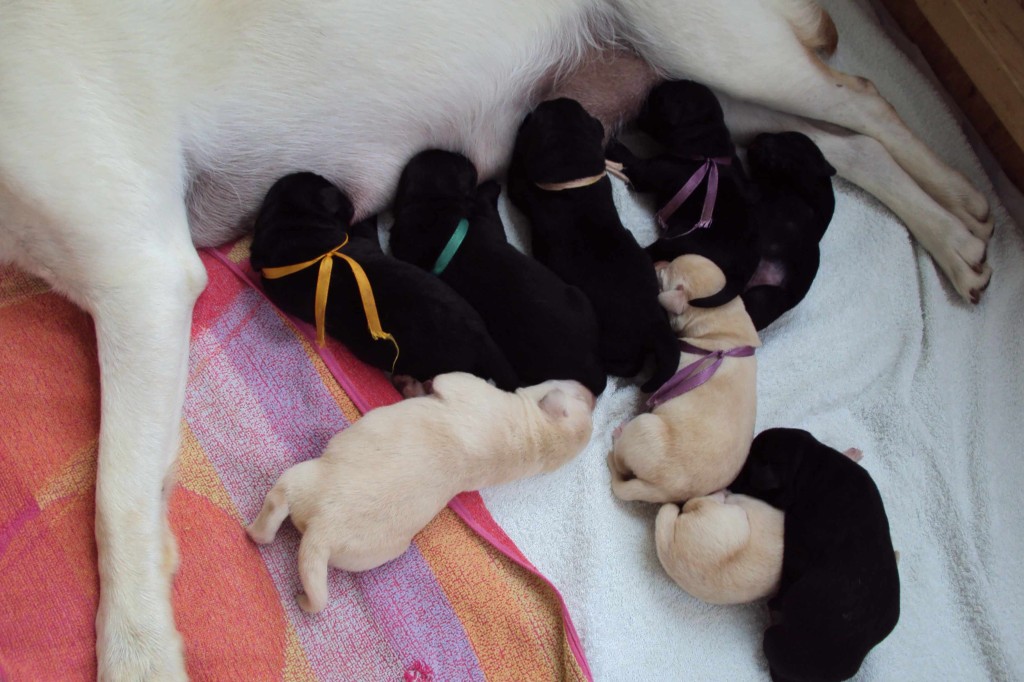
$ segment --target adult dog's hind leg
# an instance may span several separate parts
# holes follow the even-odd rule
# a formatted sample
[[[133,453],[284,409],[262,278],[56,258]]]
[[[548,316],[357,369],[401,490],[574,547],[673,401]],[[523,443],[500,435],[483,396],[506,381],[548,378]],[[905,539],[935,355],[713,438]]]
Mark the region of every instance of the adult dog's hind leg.
[[[974,303],[978,302],[991,277],[991,269],[986,263],[986,244],[963,228],[963,222],[926,193],[892,157],[884,146],[875,139],[825,124],[722,96],[722,102],[727,124],[738,142],[743,145],[760,132],[798,131],[805,134],[815,142],[840,176],[858,185],[875,196],[899,217],[922,246],[928,251],[962,297]]]
[[[659,4],[632,0],[617,0],[638,50],[657,68],[671,78],[691,77],[734,97],[773,109],[836,125],[876,141],[903,172],[892,170],[897,192],[924,194],[958,222],[954,227],[921,228],[931,239],[923,242],[947,273],[955,271],[954,284],[965,299],[984,288],[988,273],[978,273],[973,282],[968,272],[982,267],[981,258],[992,227],[986,199],[962,175],[948,166],[914,135],[870,82],[832,70],[799,41],[787,19],[762,0],[735,0],[726,4],[712,0],[678,0]],[[970,263],[958,264],[952,253],[966,255]]]

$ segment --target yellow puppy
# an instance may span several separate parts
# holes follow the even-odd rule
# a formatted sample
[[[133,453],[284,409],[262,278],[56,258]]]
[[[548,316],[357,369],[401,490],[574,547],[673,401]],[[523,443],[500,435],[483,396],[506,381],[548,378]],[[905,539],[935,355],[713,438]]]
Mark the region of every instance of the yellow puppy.
[[[670,314],[672,325],[682,341],[708,351],[732,351],[749,347],[750,357],[726,357],[705,383],[655,406],[652,412],[636,417],[617,432],[609,458],[613,491],[621,499],[663,503],[693,498],[723,489],[736,477],[744,462],[752,441],[756,408],[756,360],[751,353],[760,343],[757,332],[739,297],[718,308],[690,307],[688,301],[716,293],[724,286],[725,277],[719,268],[702,256],[684,254],[670,263],[656,264],[662,291],[658,299]],[[700,354],[684,351],[679,362],[681,370],[706,357]]]
[[[713,495],[689,500],[681,510],[674,504],[663,505],[656,519],[655,530],[657,552],[660,562],[672,579],[687,592],[697,598],[713,604],[741,604],[768,596],[777,590],[782,572],[784,520],[783,512],[756,498],[719,492]]]
[[[289,467],[269,492],[258,517],[247,530],[251,538],[259,544],[270,543],[287,515],[303,535],[298,554],[299,572],[305,594],[298,598],[301,609],[316,613],[327,605],[327,565],[351,571],[369,570],[403,554],[412,539],[456,494],[556,469],[581,451],[591,435],[594,396],[576,381],[551,381],[506,393],[469,374],[453,373],[435,377],[431,394],[374,410],[329,441],[323,456]]]

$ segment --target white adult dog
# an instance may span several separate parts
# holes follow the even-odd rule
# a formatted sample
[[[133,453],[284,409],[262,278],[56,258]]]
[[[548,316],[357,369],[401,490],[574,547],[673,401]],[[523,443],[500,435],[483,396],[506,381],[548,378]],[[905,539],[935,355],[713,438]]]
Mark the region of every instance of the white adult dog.
[[[589,54],[614,41],[630,45],[664,76],[693,78],[761,108],[760,126],[802,129],[812,135],[841,174],[874,193],[900,216],[966,299],[977,300],[991,273],[983,259],[991,227],[985,198],[916,138],[868,82],[830,70],[812,51],[830,44],[832,23],[811,0],[351,0],[139,2],[135,0],[7,0],[0,5],[0,257],[36,274],[92,314],[95,322],[102,381],[96,523],[101,589],[97,623],[99,675],[104,679],[182,679],[186,673],[168,596],[176,548],[165,519],[168,472],[177,453],[192,305],[206,282],[195,248],[234,238],[273,179],[299,168],[318,172],[347,188],[361,216],[384,206],[405,160],[424,147],[463,150],[487,177],[501,170],[522,115]],[[592,87],[614,88],[615,81],[598,78]]]

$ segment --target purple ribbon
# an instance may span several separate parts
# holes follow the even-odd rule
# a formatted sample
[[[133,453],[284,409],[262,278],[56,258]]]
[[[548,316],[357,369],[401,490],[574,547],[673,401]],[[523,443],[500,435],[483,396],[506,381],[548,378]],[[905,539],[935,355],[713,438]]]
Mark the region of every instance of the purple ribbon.
[[[708,351],[681,340],[680,347],[683,352],[688,353],[702,355],[700,359],[682,368],[659,388],[647,401],[648,408],[652,409],[670,400],[694,389],[706,383],[714,374],[721,365],[725,357],[749,357],[755,355],[755,349],[749,345],[726,350]]]
[[[656,215],[657,223],[663,231],[668,229],[667,222],[683,203],[693,194],[707,176],[707,189],[700,219],[689,231],[671,238],[681,237],[689,234],[695,230],[710,227],[713,217],[713,212],[716,200],[719,180],[719,165],[731,165],[732,157],[713,157],[705,159],[702,165],[695,171],[683,186],[676,194]]]

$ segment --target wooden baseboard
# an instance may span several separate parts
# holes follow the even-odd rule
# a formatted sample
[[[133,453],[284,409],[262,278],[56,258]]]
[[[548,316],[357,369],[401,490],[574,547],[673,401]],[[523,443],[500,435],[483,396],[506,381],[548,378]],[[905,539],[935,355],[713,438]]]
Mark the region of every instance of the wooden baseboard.
[[[933,70],[989,147],[1012,182],[1024,192],[1024,4],[1019,0],[880,0],[911,40],[915,42]]]

